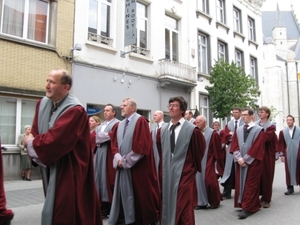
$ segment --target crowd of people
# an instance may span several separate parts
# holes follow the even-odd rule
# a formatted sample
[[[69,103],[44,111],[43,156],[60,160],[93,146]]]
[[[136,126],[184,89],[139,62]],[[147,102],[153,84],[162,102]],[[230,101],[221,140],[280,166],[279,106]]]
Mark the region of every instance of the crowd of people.
[[[232,111],[233,119],[220,131],[220,122],[214,122],[212,128],[208,127],[206,116],[200,115],[194,118],[192,111],[188,109],[187,101],[181,96],[171,97],[168,103],[170,121],[164,121],[163,111],[158,110],[154,112],[153,117],[156,127],[150,131],[148,119],[137,113],[137,102],[131,98],[123,99],[121,106],[122,121],[118,120],[116,107],[111,104],[106,104],[103,111],[104,119],[103,123],[98,116],[88,117],[86,111],[77,98],[69,93],[72,83],[72,77],[64,69],[53,69],[46,77],[46,96],[37,103],[33,124],[29,133],[23,136],[21,146],[28,153],[33,164],[41,169],[45,198],[41,221],[41,225],[62,224],[102,224],[103,219],[108,218],[109,225],[146,225],[195,224],[194,210],[217,209],[223,199],[230,199],[234,188],[234,206],[242,209],[237,218],[244,219],[258,211],[261,207],[269,208],[272,196],[272,186],[276,159],[280,158],[285,163],[287,188],[286,195],[294,194],[293,186],[299,185],[300,149],[300,129],[294,125],[294,117],[287,115],[287,128],[280,132],[278,140],[274,126],[269,120],[271,113],[268,107],[260,107],[258,111],[259,120],[255,122],[253,109],[234,107]],[[223,190],[219,190],[222,184]]]

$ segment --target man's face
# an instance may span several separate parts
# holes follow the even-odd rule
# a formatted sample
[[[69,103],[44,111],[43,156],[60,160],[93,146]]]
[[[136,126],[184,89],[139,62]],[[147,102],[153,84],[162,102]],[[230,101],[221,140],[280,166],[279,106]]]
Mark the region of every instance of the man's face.
[[[235,120],[239,120],[241,116],[241,112],[238,110],[234,110],[233,109],[232,114]]]
[[[115,115],[115,113],[113,111],[111,106],[106,106],[104,109],[104,116],[105,120],[109,121],[113,119]]]
[[[190,116],[189,111],[186,111],[185,114],[185,118],[186,120],[190,120],[191,118],[191,114]]]
[[[135,111],[135,107],[129,104],[131,103],[127,100],[124,100],[121,106],[121,115],[126,118],[130,117]]]
[[[206,126],[206,122],[200,118],[197,117],[195,120],[196,126],[201,130],[203,130]]]
[[[182,116],[183,111],[180,110],[180,103],[177,101],[173,101],[175,102],[170,102],[169,105],[169,115],[173,120],[173,118],[176,119],[183,117]]]
[[[214,130],[219,131],[220,127],[220,124],[218,123],[214,123],[213,128]]]
[[[54,102],[56,102],[63,98],[67,93],[69,88],[69,85],[67,84],[61,84],[61,80],[62,74],[61,76],[60,71],[52,70],[54,71],[49,71],[51,72],[47,75],[46,84],[46,96]]]
[[[153,117],[155,123],[160,123],[162,120],[162,114],[157,112],[154,112]]]
[[[268,113],[267,113],[263,110],[259,110],[258,115],[260,119],[268,119]]]
[[[242,119],[245,124],[247,124],[251,123],[252,119],[253,116],[251,115],[249,115],[248,110],[243,111],[241,113]]]
[[[294,121],[292,117],[287,117],[286,122],[289,127],[292,128],[294,124]]]

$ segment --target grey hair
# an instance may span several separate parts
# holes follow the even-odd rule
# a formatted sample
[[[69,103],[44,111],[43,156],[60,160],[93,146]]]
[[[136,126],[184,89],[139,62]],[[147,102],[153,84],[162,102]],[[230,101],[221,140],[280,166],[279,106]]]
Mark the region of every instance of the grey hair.
[[[24,131],[25,130],[29,128],[31,128],[31,125],[25,125],[24,127]]]

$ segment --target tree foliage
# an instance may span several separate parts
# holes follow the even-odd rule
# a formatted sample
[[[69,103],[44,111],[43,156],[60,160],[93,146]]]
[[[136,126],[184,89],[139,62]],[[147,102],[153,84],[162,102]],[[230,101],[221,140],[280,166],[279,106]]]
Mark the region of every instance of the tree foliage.
[[[231,109],[235,106],[244,107],[249,106],[255,109],[257,99],[259,95],[259,90],[258,86],[256,82],[250,75],[246,75],[243,68],[238,66],[233,62],[230,64],[222,60],[218,60],[215,64],[211,71],[209,80],[211,85],[209,86],[205,86],[205,88],[208,92],[210,97],[210,107],[215,118],[224,118],[230,115]]]

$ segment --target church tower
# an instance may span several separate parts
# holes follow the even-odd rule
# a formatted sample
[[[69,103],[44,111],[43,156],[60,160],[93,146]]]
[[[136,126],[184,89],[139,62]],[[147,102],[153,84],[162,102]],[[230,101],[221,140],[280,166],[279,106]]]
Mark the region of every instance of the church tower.
[[[277,2],[276,19],[275,24],[273,29],[272,32],[274,42],[275,42],[278,49],[287,49],[287,31],[286,27],[283,23],[281,17],[281,15],[278,4]]]

